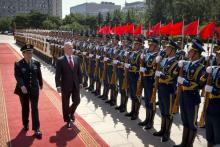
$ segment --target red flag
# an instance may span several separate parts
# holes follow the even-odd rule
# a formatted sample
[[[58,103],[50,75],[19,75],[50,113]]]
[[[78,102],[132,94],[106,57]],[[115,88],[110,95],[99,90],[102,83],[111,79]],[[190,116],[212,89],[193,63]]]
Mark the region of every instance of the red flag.
[[[185,27],[184,31],[184,35],[193,36],[193,35],[197,35],[198,33],[198,31],[199,19],[197,20],[192,22]]]
[[[170,35],[171,33],[172,28],[173,24],[171,21],[170,23],[166,25],[161,27],[160,30],[160,34],[163,35]]]
[[[116,34],[120,36],[124,34],[124,26],[117,26],[116,29]]]
[[[133,35],[140,35],[142,32],[142,24],[139,24],[136,28],[133,33]]]
[[[220,27],[217,28],[218,36],[219,41],[220,39]]]
[[[116,34],[116,32],[117,26],[113,26],[115,27],[112,27],[111,32],[111,34]]]
[[[159,35],[160,30],[161,26],[160,22],[158,23],[153,26],[152,27],[152,35],[155,36]]]
[[[200,33],[200,37],[204,40],[208,39],[210,36],[212,38],[214,34],[214,32],[216,21],[213,21],[211,22],[201,29],[199,35]]]
[[[103,34],[110,34],[111,32],[110,26],[105,26],[105,29],[103,30]]]
[[[173,36],[182,35],[183,29],[183,21],[173,24],[171,31],[171,35]]]
[[[134,30],[134,24],[132,23],[128,25],[125,25],[127,26],[123,28],[125,28],[125,33],[131,33],[132,34]]]
[[[150,22],[149,22],[147,27],[146,36],[148,38],[149,38],[151,34],[150,29]]]
[[[97,29],[97,34],[98,34],[102,33],[100,32],[101,28],[99,25]]]

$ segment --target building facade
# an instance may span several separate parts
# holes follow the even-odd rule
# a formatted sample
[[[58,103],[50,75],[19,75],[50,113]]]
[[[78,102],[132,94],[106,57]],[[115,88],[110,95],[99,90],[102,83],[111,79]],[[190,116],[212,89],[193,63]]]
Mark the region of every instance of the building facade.
[[[145,5],[147,4],[143,1],[139,1],[130,3],[125,2],[125,6],[123,7],[122,11],[126,12],[130,9],[131,9],[141,12],[145,10],[147,9],[145,8],[149,8]]]
[[[16,14],[23,13],[28,13],[32,11],[37,11],[42,13],[51,15],[60,17],[61,19],[62,15],[62,0],[0,0],[0,16],[15,16]]]
[[[80,5],[75,6],[70,8],[70,13],[75,14],[73,13],[83,14],[94,15],[98,15],[99,11],[100,12],[104,15],[108,12],[112,13],[113,12],[116,10],[121,10],[121,6],[119,5],[115,5],[114,3],[110,2],[101,2],[100,4],[96,3],[84,3]]]

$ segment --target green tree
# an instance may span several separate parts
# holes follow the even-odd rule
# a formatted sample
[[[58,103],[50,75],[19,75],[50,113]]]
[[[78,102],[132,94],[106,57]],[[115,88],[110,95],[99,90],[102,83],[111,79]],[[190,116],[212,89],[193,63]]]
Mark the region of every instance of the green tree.
[[[103,19],[103,14],[102,16],[101,12],[99,12],[97,18],[97,22],[99,27],[100,26],[102,25],[104,20]]]
[[[51,29],[57,29],[57,25],[50,20],[48,19],[49,20],[45,20],[42,22],[43,28],[44,29],[50,30]]]
[[[4,31],[8,30],[6,31],[12,30],[11,26],[12,22],[12,18],[10,17],[0,17],[0,31]]]

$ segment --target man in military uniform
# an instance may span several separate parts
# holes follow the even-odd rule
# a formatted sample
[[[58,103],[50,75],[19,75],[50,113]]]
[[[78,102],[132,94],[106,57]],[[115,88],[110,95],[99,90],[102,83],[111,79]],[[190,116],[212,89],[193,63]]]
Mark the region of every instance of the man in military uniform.
[[[157,39],[153,38],[148,40],[149,49],[146,50],[144,55],[143,53],[141,56],[142,60],[144,60],[144,66],[142,67],[140,67],[140,72],[143,72],[143,82],[144,94],[144,98],[146,109],[146,116],[144,121],[139,123],[138,125],[142,126],[146,126],[145,129],[151,129],[153,125],[154,118],[156,110],[153,109],[151,101],[152,94],[154,81],[155,67],[155,59],[158,53],[159,46],[159,42]]]
[[[40,126],[38,108],[39,93],[39,89],[43,89],[43,83],[41,71],[40,66],[41,66],[39,62],[32,59],[33,47],[32,45],[24,45],[21,49],[24,58],[19,61],[15,63],[15,77],[17,82],[15,90],[15,94],[17,94],[20,98],[20,100],[22,108],[22,119],[24,128],[22,128],[26,131],[30,130],[29,129],[29,118],[28,120],[30,108],[29,107],[29,100],[31,104],[32,120],[32,129],[33,131],[34,129],[36,138],[41,139],[42,135],[41,131],[40,130]]]
[[[220,144],[220,125],[219,127],[220,121],[220,117],[219,119],[220,111],[219,107],[220,103],[220,50],[217,50],[215,51],[216,55],[216,65],[207,67],[206,72],[206,74],[200,79],[204,82],[206,82],[205,91],[208,95],[208,105],[205,116],[206,132],[206,137],[208,144],[207,146],[209,147],[213,147],[215,145]]]
[[[183,69],[183,77],[179,76],[177,82],[178,80],[178,84],[182,85],[182,91],[180,97],[180,103],[181,117],[183,124],[183,132],[182,141],[180,145],[175,145],[175,147],[178,146],[193,146],[193,144],[197,131],[197,125],[196,127],[198,112],[199,104],[201,100],[200,101],[200,96],[199,91],[202,87],[203,86],[200,81],[201,76],[205,73],[205,68],[200,59],[201,58],[201,54],[204,50],[202,46],[198,41],[194,40],[193,39],[188,55],[190,61],[185,61],[183,60],[179,61],[178,66]]]
[[[160,65],[160,69],[155,72],[155,76],[160,78],[159,79],[158,96],[159,102],[159,106],[161,113],[162,120],[161,125],[161,130],[152,134],[155,136],[162,136],[162,142],[165,142],[169,140],[170,136],[170,131],[172,124],[173,120],[172,111],[172,105],[175,91],[176,83],[176,79],[178,74],[177,70],[178,64],[176,56],[176,52],[179,47],[175,41],[171,40],[170,40],[165,49],[167,58],[165,58],[160,61],[158,57],[163,58],[160,56],[158,56],[156,60]]]
[[[132,49],[132,52],[129,54],[129,58],[128,63],[125,64],[125,68],[129,69],[128,80],[128,92],[132,101],[132,106],[131,111],[130,113],[126,113],[125,116],[130,117],[131,117],[131,120],[136,120],[138,118],[140,105],[140,101],[136,95],[137,86],[137,82],[139,77],[139,72],[140,60],[140,53],[143,41],[140,37],[136,37],[135,39],[134,46]]]

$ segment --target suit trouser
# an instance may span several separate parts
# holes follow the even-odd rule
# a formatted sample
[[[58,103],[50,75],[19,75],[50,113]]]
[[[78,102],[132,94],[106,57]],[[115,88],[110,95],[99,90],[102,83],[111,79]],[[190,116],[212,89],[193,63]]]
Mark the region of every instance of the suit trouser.
[[[32,123],[32,130],[36,130],[39,129],[40,125],[39,118],[38,106],[39,94],[39,90],[35,90],[31,92],[30,92],[27,94],[23,94],[19,96],[22,108],[22,121],[24,126],[27,126],[29,122],[29,114],[30,110],[29,105],[29,100],[31,104]]]
[[[69,122],[71,120],[71,116],[74,115],[75,112],[78,105],[79,105],[80,101],[80,91],[75,88],[74,90],[70,91],[66,91],[62,92],[62,106],[63,116],[64,122]],[[68,104],[70,103],[70,97],[71,95],[72,103],[73,101],[72,105]]]

